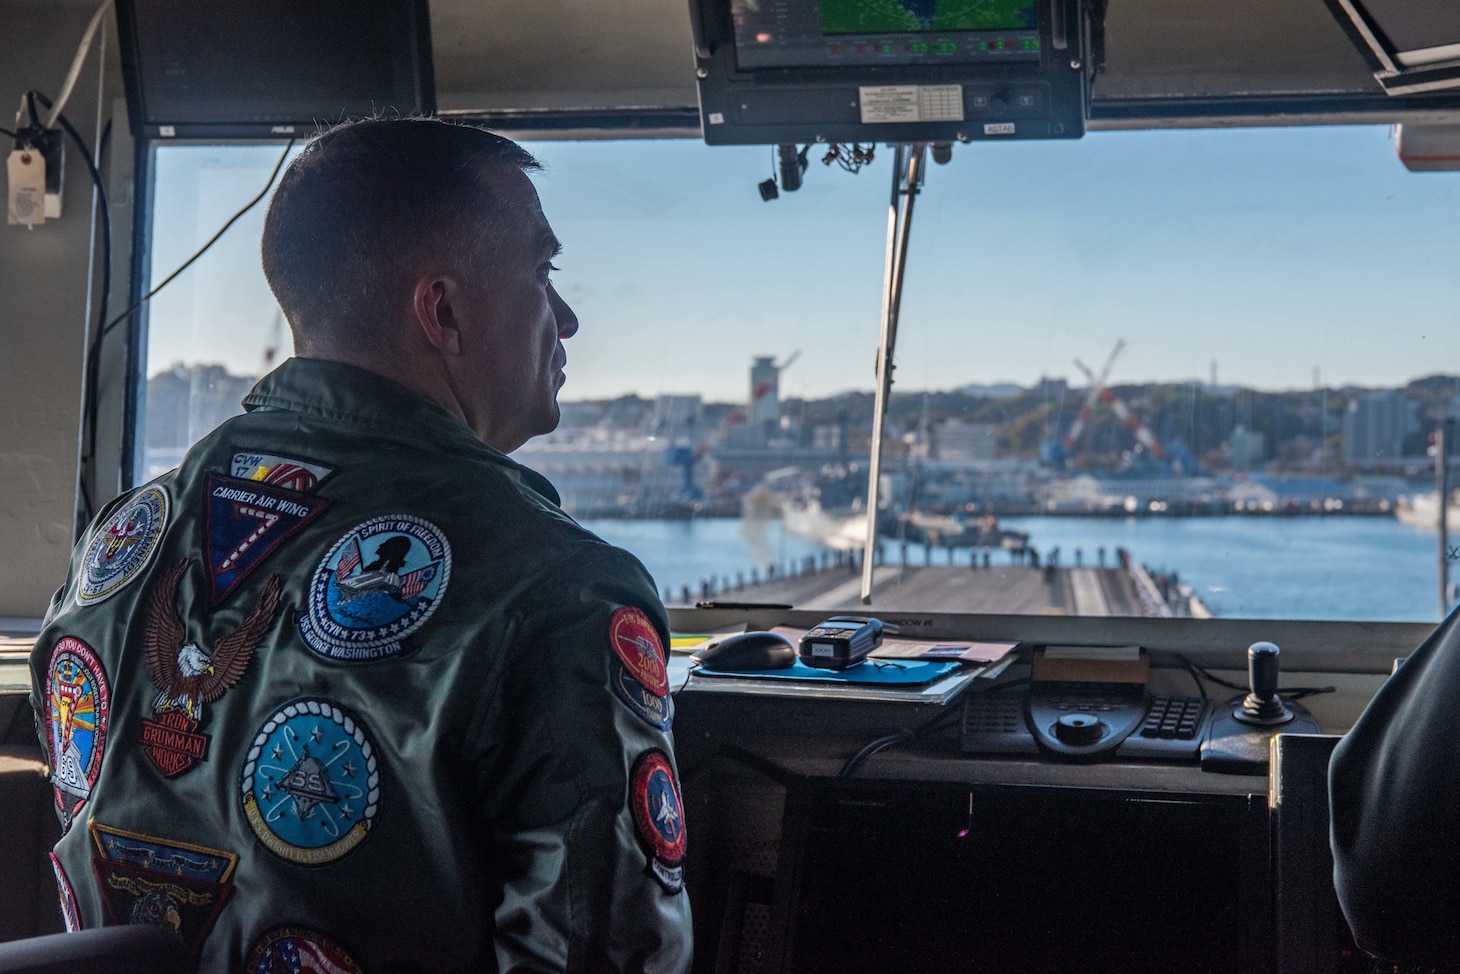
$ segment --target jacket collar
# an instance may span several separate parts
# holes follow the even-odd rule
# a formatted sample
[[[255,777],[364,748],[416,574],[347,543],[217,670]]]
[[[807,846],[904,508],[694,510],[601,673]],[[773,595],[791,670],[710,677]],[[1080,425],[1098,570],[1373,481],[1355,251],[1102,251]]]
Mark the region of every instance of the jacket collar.
[[[320,417],[377,433],[403,438],[445,453],[469,456],[495,463],[556,506],[561,504],[559,496],[547,479],[482,442],[462,420],[443,407],[378,374],[351,365],[326,360],[293,357],[260,380],[242,402],[245,410],[279,410]]]

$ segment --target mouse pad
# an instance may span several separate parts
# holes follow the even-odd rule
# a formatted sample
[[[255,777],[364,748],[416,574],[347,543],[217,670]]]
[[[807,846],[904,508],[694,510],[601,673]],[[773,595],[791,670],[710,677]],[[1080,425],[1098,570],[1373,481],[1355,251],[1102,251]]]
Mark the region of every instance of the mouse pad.
[[[697,675],[708,677],[724,677],[760,680],[787,680],[886,686],[920,686],[925,685],[961,668],[961,663],[945,661],[870,660],[845,670],[822,669],[808,666],[798,660],[789,668],[747,671],[725,671],[711,670],[701,666],[692,671]]]

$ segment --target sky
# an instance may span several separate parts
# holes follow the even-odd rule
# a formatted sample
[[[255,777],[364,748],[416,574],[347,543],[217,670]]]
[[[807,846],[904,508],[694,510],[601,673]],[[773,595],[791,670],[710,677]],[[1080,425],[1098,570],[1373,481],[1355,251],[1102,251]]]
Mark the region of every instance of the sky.
[[[1074,358],[1098,369],[1120,338],[1127,346],[1109,374],[1112,384],[1211,379],[1265,389],[1312,389],[1316,371],[1323,385],[1393,386],[1436,372],[1460,373],[1460,237],[1452,228],[1460,207],[1460,173],[1414,174],[1403,169],[1387,127],[1092,132],[1079,141],[957,145],[951,164],[931,167],[914,212],[895,373],[900,392],[1062,377],[1084,385]],[[683,140],[529,144],[548,169],[536,177],[545,212],[564,245],[556,285],[581,318],[580,333],[568,342],[566,400],[697,392],[717,402],[744,400],[752,356],[803,354],[782,377],[781,396],[822,397],[874,385],[892,154],[880,145],[875,163],[855,175],[822,164],[815,146],[803,189],[764,204],[755,185],[773,173],[770,147],[714,147]],[[149,375],[178,362],[220,362],[237,374],[259,374],[265,345],[287,337],[258,265],[262,204],[152,302]],[[263,186],[283,146],[162,147],[158,157],[153,272],[161,281]]]

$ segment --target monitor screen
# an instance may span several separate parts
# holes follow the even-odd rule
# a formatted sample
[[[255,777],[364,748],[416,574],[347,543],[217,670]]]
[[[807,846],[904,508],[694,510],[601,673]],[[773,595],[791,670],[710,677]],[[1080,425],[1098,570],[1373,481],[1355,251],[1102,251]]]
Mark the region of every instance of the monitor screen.
[[[1041,44],[1034,0],[731,0],[737,66],[742,71],[781,68],[929,65],[1040,60]]]
[[[198,3],[193,0],[123,0],[118,9],[132,120],[149,134],[185,136],[208,126],[268,133],[275,127],[334,122],[346,117],[388,111],[406,114],[434,109],[426,4],[417,0],[260,0],[245,4]]]

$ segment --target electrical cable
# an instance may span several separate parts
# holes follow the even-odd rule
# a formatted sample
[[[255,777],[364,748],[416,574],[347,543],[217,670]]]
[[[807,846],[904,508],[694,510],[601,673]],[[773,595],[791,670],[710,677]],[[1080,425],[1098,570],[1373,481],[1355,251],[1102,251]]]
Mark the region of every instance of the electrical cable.
[[[846,762],[836,775],[841,778],[850,777],[862,763],[880,751],[893,746],[923,737],[963,716],[964,708],[949,708],[931,720],[915,728],[900,730],[871,741],[850,758]]]
[[[712,761],[718,758],[726,758],[751,768],[777,784],[789,790],[804,780],[805,776],[786,768],[766,758],[733,744],[722,744],[716,750],[694,766],[684,770],[680,776],[682,783],[693,780],[706,770]]]
[[[1198,682],[1199,686],[1201,677],[1223,687],[1240,691],[1250,691],[1250,687],[1217,676],[1206,669],[1193,663],[1182,654],[1176,654],[1177,658],[1183,662],[1194,675],[1199,674]],[[1277,695],[1295,700],[1319,694],[1336,692],[1336,686],[1327,687],[1290,687],[1278,688]]]
[[[84,361],[83,422],[85,429],[85,447],[80,458],[83,468],[78,479],[83,507],[83,520],[89,522],[95,511],[89,481],[94,459],[96,439],[96,391],[97,356],[101,326],[106,321],[111,282],[112,240],[109,199],[98,168],[86,143],[64,114],[53,113],[57,122],[77,146],[94,184],[100,204],[102,255],[101,269],[102,273],[97,316],[98,337],[92,343]],[[50,99],[39,91],[31,90],[26,93],[32,116],[36,116],[34,106],[37,99],[49,109],[52,105]]]
[[[104,0],[90,19],[54,105],[47,105],[50,112],[44,127],[48,129],[54,128],[73,91],[88,52],[95,36],[101,25],[103,16],[111,5],[112,0]]]
[[[290,139],[264,187],[253,199],[237,212],[197,251],[160,283],[129,307],[106,324],[98,337],[98,341],[140,308],[188,268],[217,242],[237,220],[241,218],[266,197],[295,143],[296,139]]]
[[[0,127],[0,134],[8,138],[17,140],[21,137],[17,133]]]

